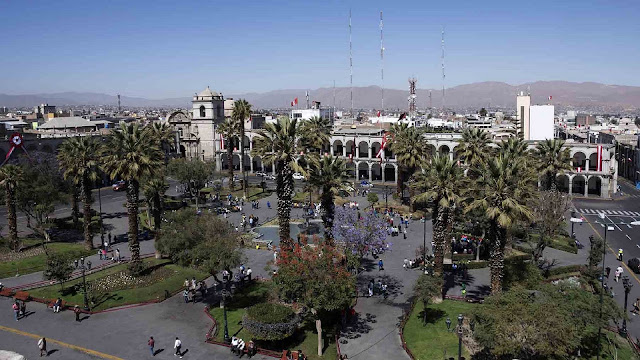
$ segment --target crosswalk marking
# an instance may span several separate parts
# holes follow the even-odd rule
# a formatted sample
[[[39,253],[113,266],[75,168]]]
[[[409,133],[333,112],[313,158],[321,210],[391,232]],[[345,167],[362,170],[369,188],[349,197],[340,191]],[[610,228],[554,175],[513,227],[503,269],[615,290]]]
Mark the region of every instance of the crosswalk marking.
[[[581,208],[577,209],[581,214],[586,215],[598,215],[603,212],[605,215],[614,216],[638,217],[640,217],[640,212],[632,211],[617,210],[599,209],[595,209]]]

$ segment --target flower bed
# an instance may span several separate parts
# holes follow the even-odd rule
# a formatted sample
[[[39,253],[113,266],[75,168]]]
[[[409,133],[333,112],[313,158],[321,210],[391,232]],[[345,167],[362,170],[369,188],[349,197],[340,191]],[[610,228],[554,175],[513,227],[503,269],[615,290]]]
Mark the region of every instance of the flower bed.
[[[284,305],[271,303],[260,303],[253,306],[247,310],[243,318],[242,324],[245,329],[251,334],[253,338],[260,340],[282,340],[292,335],[297,328],[299,322],[298,318],[292,310]]]
[[[167,279],[177,273],[177,270],[171,269],[163,266],[155,269],[149,274],[138,277],[131,276],[128,271],[124,270],[95,280],[87,284],[89,293],[105,293],[118,290],[131,289],[137,287],[146,287]]]

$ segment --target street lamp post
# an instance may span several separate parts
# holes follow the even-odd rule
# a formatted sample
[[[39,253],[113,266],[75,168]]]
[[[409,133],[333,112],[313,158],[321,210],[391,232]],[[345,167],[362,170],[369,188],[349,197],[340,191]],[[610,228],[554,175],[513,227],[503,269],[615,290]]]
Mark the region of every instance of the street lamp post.
[[[605,262],[607,242],[607,232],[615,229],[607,224],[605,225],[604,238],[604,242],[602,248],[603,255],[602,264],[601,283],[600,296],[600,305],[599,318],[602,319],[603,313],[603,300],[604,290],[605,266]],[[599,360],[602,346],[601,341],[601,337],[602,327],[599,327],[598,336],[598,347],[597,360]],[[605,214],[600,212],[599,216],[601,219],[605,219]]]
[[[101,189],[102,183],[101,183],[98,189],[99,209],[100,232],[101,236],[101,246],[104,242],[104,233],[103,218],[101,202]]]
[[[623,276],[623,284],[625,291],[624,306],[624,310],[625,316],[623,316],[623,321],[622,328],[620,332],[620,336],[626,337],[627,335],[627,327],[626,316],[627,312],[628,296],[630,292],[633,285],[630,282],[628,276]]]
[[[228,329],[227,312],[226,307],[226,303],[229,296],[228,284],[228,280],[224,279],[223,282],[223,288],[221,292],[223,304],[223,308],[224,330],[224,341],[227,345],[228,344],[230,343],[230,339]]]
[[[422,222],[423,220],[423,273],[426,273],[427,268],[426,255],[426,226],[427,220],[426,222],[426,217],[423,217]]]
[[[87,293],[86,280],[86,276],[85,269],[86,271],[85,262],[85,258],[81,256],[80,263],[80,267],[82,275],[83,281],[83,294],[84,310],[89,310]]]
[[[462,352],[461,354],[462,348],[462,342],[463,328],[462,330],[463,319],[464,319],[462,314],[459,314],[457,318],[458,320],[458,335],[459,339],[458,350],[458,360],[462,360]]]

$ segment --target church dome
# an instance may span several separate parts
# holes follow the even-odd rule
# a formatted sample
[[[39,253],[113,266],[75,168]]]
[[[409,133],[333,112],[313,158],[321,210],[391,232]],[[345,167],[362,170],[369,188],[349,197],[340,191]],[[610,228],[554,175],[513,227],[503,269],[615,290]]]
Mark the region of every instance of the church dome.
[[[212,92],[208,85],[207,88],[198,94],[198,97],[218,97],[219,95],[217,92],[213,91]]]

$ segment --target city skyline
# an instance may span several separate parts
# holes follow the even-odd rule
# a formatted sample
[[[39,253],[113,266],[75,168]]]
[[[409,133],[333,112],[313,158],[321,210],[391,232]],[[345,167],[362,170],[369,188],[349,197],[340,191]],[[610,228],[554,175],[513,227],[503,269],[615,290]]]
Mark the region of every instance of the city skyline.
[[[5,37],[5,55],[0,60],[4,80],[0,85],[0,94],[33,94],[72,91],[120,94],[154,99],[185,96],[208,85],[224,93],[264,92],[269,90],[314,88],[349,85],[348,13],[352,11],[353,36],[354,86],[381,85],[380,66],[379,11],[384,11],[385,51],[385,88],[405,89],[408,76],[417,76],[419,88],[441,88],[440,39],[442,25],[446,27],[446,87],[482,81],[496,81],[519,84],[541,80],[591,81],[619,85],[640,85],[640,74],[633,63],[640,55],[640,26],[635,20],[640,13],[640,7],[629,2],[612,5],[602,2],[587,4],[571,0],[560,4],[546,1],[530,4],[495,1],[490,4],[428,4],[418,3],[392,7],[386,2],[329,2],[303,4],[281,1],[266,3],[249,2],[240,6],[229,3],[186,4],[173,2],[112,2],[105,4],[68,1],[54,4],[35,0],[28,3],[2,3],[0,10],[8,15],[0,27]],[[26,15],[35,20],[24,25]]]

